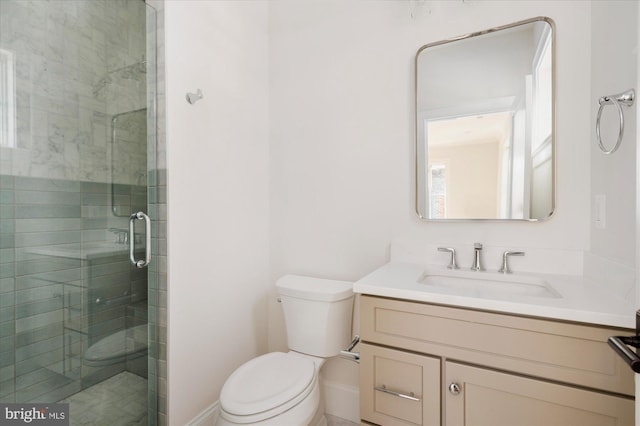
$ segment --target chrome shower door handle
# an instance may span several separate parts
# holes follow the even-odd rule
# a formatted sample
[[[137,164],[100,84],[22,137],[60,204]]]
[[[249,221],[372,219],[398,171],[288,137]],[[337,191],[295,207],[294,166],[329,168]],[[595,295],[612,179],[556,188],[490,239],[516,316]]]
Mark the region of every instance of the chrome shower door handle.
[[[144,268],[151,262],[151,224],[150,219],[144,212],[138,212],[131,215],[129,221],[129,257],[132,264],[139,268]],[[135,260],[135,239],[134,226],[136,220],[145,220],[145,256],[144,260]]]

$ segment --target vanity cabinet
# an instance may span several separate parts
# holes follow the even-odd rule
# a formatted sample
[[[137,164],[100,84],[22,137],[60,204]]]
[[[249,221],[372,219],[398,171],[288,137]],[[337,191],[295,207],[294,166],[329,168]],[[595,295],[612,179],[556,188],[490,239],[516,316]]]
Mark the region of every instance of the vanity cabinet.
[[[616,334],[632,334],[631,330],[549,320],[362,295],[361,300],[361,417],[364,423],[384,425],[506,425],[634,425],[634,389],[633,376],[626,365],[607,345],[607,337]]]

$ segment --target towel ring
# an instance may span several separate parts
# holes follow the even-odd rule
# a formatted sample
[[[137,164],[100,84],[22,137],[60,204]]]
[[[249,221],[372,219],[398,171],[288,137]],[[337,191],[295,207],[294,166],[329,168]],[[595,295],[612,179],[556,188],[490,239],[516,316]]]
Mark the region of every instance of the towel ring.
[[[614,153],[619,147],[623,138],[624,132],[624,114],[621,103],[629,107],[633,105],[635,97],[635,92],[633,88],[629,90],[615,95],[601,97],[599,100],[599,106],[596,123],[596,133],[598,145],[601,151],[606,155]],[[601,137],[600,124],[603,108],[608,104],[612,104],[617,108],[619,119],[619,132],[617,140],[613,148],[609,150],[605,147]]]

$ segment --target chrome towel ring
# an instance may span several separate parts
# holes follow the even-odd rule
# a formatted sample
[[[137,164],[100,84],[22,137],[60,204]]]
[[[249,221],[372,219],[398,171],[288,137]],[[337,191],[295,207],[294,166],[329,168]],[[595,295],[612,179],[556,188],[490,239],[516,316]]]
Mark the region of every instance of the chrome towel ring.
[[[596,133],[598,145],[602,152],[607,155],[614,153],[619,147],[623,138],[624,132],[624,113],[622,107],[622,105],[629,107],[633,105],[635,97],[635,92],[633,88],[626,91],[615,95],[601,97],[598,102],[599,106],[596,123]],[[605,147],[601,137],[600,124],[603,108],[609,104],[613,104],[617,109],[619,117],[619,131],[618,138],[613,148],[609,150]]]

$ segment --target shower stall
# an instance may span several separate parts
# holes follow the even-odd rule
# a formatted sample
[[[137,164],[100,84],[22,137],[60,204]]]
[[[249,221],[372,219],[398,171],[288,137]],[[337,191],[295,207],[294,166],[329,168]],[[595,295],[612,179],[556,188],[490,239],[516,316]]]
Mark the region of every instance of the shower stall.
[[[162,226],[163,172],[157,168],[156,82],[156,10],[141,0],[1,0],[0,5],[0,403],[70,403],[70,424],[157,424],[163,398],[158,392],[158,379],[162,374],[158,300],[162,298],[158,285]]]

